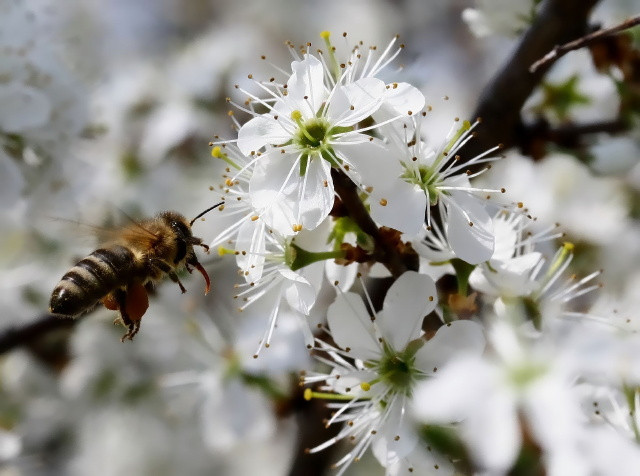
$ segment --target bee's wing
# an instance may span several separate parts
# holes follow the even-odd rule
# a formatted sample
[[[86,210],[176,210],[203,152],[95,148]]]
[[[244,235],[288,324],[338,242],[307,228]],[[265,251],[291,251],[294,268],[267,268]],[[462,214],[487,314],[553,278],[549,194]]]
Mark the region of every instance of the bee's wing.
[[[119,226],[99,226],[72,219],[56,217],[47,217],[56,222],[64,223],[73,228],[73,233],[78,236],[91,237],[98,240],[99,243],[108,243],[122,241],[137,244],[144,246],[148,245],[156,236],[153,232],[146,228],[144,224],[152,220],[143,220],[139,221],[134,219],[123,211],[119,209],[119,213],[123,218],[124,224]]]
[[[134,245],[139,248],[146,249],[158,241],[158,235],[151,230],[148,225],[153,222],[153,219],[138,221],[130,219],[131,222],[121,229],[118,229],[116,234],[115,239]]]
[[[58,217],[50,217],[49,215],[48,219],[55,222],[63,224],[62,228],[66,233],[71,231],[75,236],[96,238],[102,242],[111,240],[116,234],[116,229],[109,227],[93,225],[91,224],[76,220]]]

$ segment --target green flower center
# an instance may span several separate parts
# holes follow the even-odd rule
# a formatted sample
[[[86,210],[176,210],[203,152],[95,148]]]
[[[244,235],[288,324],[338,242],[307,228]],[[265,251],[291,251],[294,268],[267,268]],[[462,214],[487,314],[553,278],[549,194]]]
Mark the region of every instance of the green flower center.
[[[543,364],[534,362],[528,362],[528,363],[513,367],[508,370],[508,380],[518,389],[523,389],[547,373],[547,368]]]
[[[305,175],[310,160],[316,157],[320,157],[329,162],[332,167],[337,167],[337,160],[330,144],[336,134],[352,131],[353,127],[332,126],[322,115],[322,107],[316,117],[304,120],[301,111],[296,110],[291,113],[291,119],[295,122],[298,127],[291,142],[297,146],[301,152],[300,167],[300,175]]]
[[[439,181],[439,175],[435,170],[430,167],[423,165],[413,169],[411,169],[405,165],[405,170],[401,177],[407,182],[413,184],[417,185],[425,191],[429,197],[430,205],[436,205],[438,201],[438,196],[440,192],[437,188],[437,185]]]
[[[398,355],[393,355],[386,358],[379,363],[379,373],[383,376],[383,380],[393,387],[400,388],[404,388],[409,387],[413,380],[411,372],[411,364],[402,360],[402,357]]]
[[[382,358],[377,362],[376,369],[379,376],[377,380],[384,383],[391,388],[396,393],[402,393],[410,397],[415,382],[423,378],[423,373],[415,367],[415,355],[417,351],[425,342],[421,339],[417,339],[408,344],[406,348],[399,352],[394,350],[388,345],[384,343],[384,350]],[[372,384],[376,382],[369,382]]]
[[[314,118],[303,122],[299,122],[299,128],[294,139],[295,143],[301,148],[306,150],[309,152],[315,151],[321,148],[325,145],[330,126],[327,121],[320,118]]]
[[[324,118],[320,117],[304,120],[302,114],[298,109],[292,112],[291,117],[297,125],[298,129],[294,135],[293,142],[302,150],[307,154],[311,154],[321,152],[325,149],[331,134],[330,133],[331,125]]]

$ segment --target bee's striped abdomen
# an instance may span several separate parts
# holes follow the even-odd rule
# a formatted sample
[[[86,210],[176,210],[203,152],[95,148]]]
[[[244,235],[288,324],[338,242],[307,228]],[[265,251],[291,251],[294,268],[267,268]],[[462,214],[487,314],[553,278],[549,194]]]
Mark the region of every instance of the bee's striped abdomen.
[[[50,313],[66,316],[75,316],[80,314],[116,288],[125,284],[133,274],[134,262],[134,255],[128,248],[118,245],[107,248],[98,249],[79,262],[64,275],[52,293],[50,304]]]

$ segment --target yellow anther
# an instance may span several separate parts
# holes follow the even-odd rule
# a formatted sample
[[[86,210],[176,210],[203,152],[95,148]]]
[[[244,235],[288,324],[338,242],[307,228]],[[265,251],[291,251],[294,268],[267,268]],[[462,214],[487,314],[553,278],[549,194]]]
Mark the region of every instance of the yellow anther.
[[[254,215],[252,216],[251,217],[251,221],[255,221],[259,219],[259,216],[258,215]]]
[[[221,246],[218,249],[218,254],[219,256],[223,256],[227,254],[235,254],[235,251]]]
[[[296,232],[300,232],[303,228],[302,224],[294,224],[292,227],[293,231]]]
[[[386,199],[382,198],[379,202],[381,206],[385,207],[388,203],[388,201]]]
[[[218,146],[216,146],[212,148],[211,153],[212,157],[218,158],[222,157],[222,155],[221,148]]]

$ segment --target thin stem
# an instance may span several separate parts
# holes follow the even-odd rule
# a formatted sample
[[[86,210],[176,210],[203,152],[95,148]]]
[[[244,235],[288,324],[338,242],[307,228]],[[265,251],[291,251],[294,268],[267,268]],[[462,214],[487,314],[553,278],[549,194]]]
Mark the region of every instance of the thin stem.
[[[599,39],[632,28],[640,23],[640,15],[628,19],[621,23],[612,27],[600,29],[575,40],[561,45],[557,45],[543,57],[532,64],[529,69],[530,73],[535,73],[539,68],[555,61],[569,52],[575,50],[582,48]]]
[[[522,124],[520,112],[525,102],[540,83],[549,65],[538,68],[534,74],[529,71],[529,66],[556,45],[576,39],[587,33],[588,18],[593,7],[597,4],[599,0],[547,0],[543,5],[531,26],[523,36],[515,51],[485,88],[474,112],[470,117],[483,119],[476,129],[477,135],[458,152],[465,162],[499,143],[503,143],[506,149],[518,144],[519,134]]]

